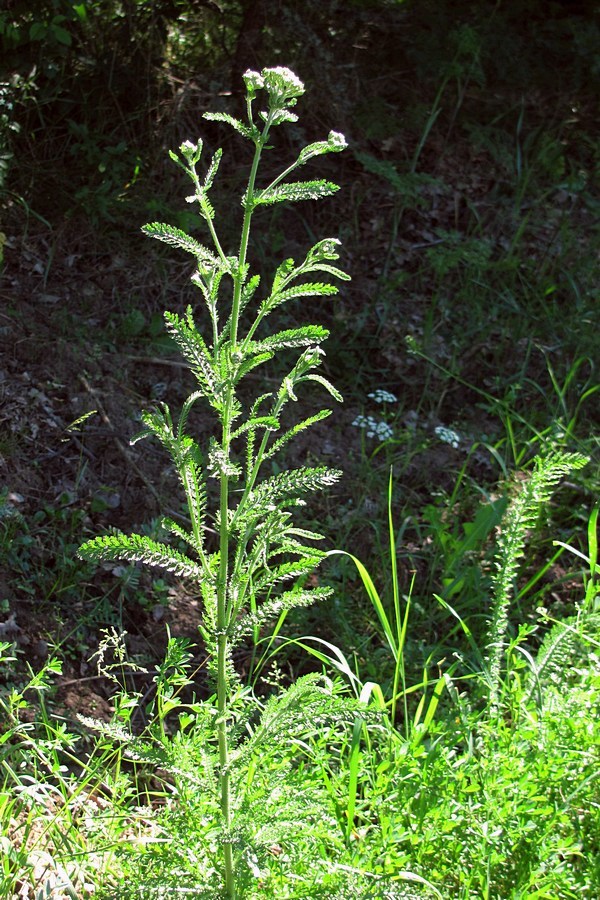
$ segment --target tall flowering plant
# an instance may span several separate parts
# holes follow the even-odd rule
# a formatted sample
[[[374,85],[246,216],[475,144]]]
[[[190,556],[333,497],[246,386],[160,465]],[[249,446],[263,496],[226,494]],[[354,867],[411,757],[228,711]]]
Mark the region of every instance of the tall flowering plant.
[[[201,630],[215,683],[215,742],[219,753],[216,775],[222,824],[223,874],[226,897],[237,897],[236,878],[244,842],[234,816],[241,786],[235,784],[233,702],[239,685],[232,654],[241,641],[284,611],[326,599],[329,589],[305,586],[306,579],[325,555],[316,545],[323,536],[293,523],[293,509],[304,504],[306,495],[335,483],[342,473],[322,466],[285,469],[274,475],[265,473],[265,465],[281,453],[296,435],[330,415],[328,407],[286,428],[282,424],[283,411],[306,387],[317,386],[341,402],[340,393],[318,372],[328,331],[318,323],[268,332],[264,327],[269,316],[288,302],[335,295],[339,289],[329,279],[349,279],[336,265],[339,242],[335,237],[317,241],[300,261],[284,259],[265,288],[248,263],[254,217],[262,206],[325,198],[339,189],[325,179],[289,180],[292,175],[315,157],[345,149],[344,136],[331,130],[326,140],[311,143],[268,184],[260,184],[260,164],[275,128],[298,121],[294,109],[305,87],[291,70],[279,67],[245,72],[246,118],[244,122],[225,113],[205,113],[205,119],[226,123],[254,147],[248,180],[241,201],[242,219],[239,245],[234,255],[223,247],[211,193],[223,155],[220,149],[204,165],[202,140],[184,142],[171,157],[193,185],[187,201],[195,206],[209,239],[206,243],[171,225],[156,221],[143,227],[146,235],[190,254],[196,267],[191,277],[208,325],[202,332],[197,323],[197,310],[190,305],[184,314],[165,311],[166,325],[195,378],[196,386],[175,417],[166,402],[142,414],[144,429],[132,442],[153,436],[167,452],[178,475],[187,508],[186,524],[164,517],[162,527],[173,536],[175,546],[138,534],[112,534],[87,541],[79,551],[87,560],[128,560],[161,568],[190,581],[202,602]],[[249,402],[241,400],[240,387],[248,375],[273,357],[289,351],[296,358],[276,389],[262,392]],[[206,446],[201,446],[189,427],[190,411],[199,403],[212,412],[214,430]],[[218,509],[209,510],[207,479],[218,482]],[[219,540],[209,540],[208,521]]]

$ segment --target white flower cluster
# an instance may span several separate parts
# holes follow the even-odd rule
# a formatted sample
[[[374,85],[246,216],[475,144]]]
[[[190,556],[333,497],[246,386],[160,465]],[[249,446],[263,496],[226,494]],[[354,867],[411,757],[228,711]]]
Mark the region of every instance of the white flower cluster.
[[[365,429],[367,437],[371,438],[376,437],[381,441],[390,440],[393,436],[393,431],[390,425],[384,421],[378,421],[371,416],[358,415],[353,422],[352,425],[359,428]]]
[[[280,105],[289,103],[304,93],[305,88],[303,82],[289,69],[285,67],[264,68],[260,73],[249,69],[244,73],[243,78],[250,96],[253,100],[257,90],[265,88]]]
[[[372,399],[378,403],[393,403],[397,402],[397,398],[394,394],[383,389],[378,389],[368,394],[368,397]]]
[[[327,143],[330,149],[334,152],[338,152],[344,150],[348,145],[344,135],[341,133],[333,131],[330,131],[328,136]]]
[[[453,430],[445,426],[437,426],[434,431],[437,437],[442,441],[450,445],[455,449],[459,447],[460,443],[460,435]]]

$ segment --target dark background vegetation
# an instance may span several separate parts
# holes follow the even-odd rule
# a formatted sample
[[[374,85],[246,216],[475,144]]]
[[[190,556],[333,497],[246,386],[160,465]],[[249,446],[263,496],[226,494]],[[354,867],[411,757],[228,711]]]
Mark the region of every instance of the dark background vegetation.
[[[331,326],[326,372],[345,395],[346,404],[288,459],[326,460],[348,473],[340,488],[311,512],[335,545],[362,555],[385,586],[386,485],[390,464],[394,467],[394,512],[400,530],[399,559],[404,588],[417,571],[414,654],[420,661],[453,624],[429,599],[436,590],[484,622],[482,569],[469,565],[470,550],[480,559],[494,519],[469,549],[464,540],[480,502],[492,498],[499,482],[550,446],[595,452],[597,329],[596,274],[600,208],[597,189],[600,18],[597,3],[530,0],[297,2],[5,0],[0,15],[0,227],[3,255],[0,289],[0,619],[2,631],[35,666],[57,645],[69,664],[62,698],[76,685],[79,706],[89,678],[95,708],[105,702],[88,660],[101,629],[111,625],[128,630],[132,655],[156,657],[167,620],[179,632],[195,634],[196,601],[179,588],[130,568],[98,572],[75,559],[82,539],[110,528],[156,530],[158,513],[178,504],[174,479],[158,449],[146,443],[129,448],[138,410],[163,397],[176,404],[191,385],[161,327],[164,308],[181,310],[193,299],[188,262],[144,239],[140,226],[155,219],[196,229],[183,200],[185,188],[166,151],[202,134],[211,149],[224,146],[220,229],[235,242],[248,152],[232,133],[200,118],[204,110],[240,111],[242,71],[287,65],[307,84],[298,124],[288,132],[289,153],[335,129],[347,137],[350,151],[321,160],[320,173],[343,186],[332,201],[264,213],[253,263],[264,272],[322,236],[341,237],[344,267],[354,276],[337,301],[292,315]],[[297,627],[316,627],[377,668],[378,640],[349,572],[341,565],[327,574],[339,587],[336,605]],[[547,556],[551,537],[581,535],[597,484],[594,466],[563,489],[533,549],[533,567]],[[381,445],[352,424],[357,414],[382,414],[367,396],[379,387],[394,392],[399,402],[385,411],[395,437]],[[572,608],[570,572],[555,565],[541,582],[557,615]],[[461,439],[456,447],[439,439],[436,427],[453,428]]]

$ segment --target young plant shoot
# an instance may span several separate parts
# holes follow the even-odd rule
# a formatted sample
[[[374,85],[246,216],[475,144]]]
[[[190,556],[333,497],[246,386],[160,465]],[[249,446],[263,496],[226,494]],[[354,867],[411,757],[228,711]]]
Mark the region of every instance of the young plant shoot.
[[[333,237],[316,242],[302,261],[283,260],[266,289],[247,263],[255,214],[263,205],[325,198],[339,189],[328,180],[289,180],[291,176],[314,157],[345,149],[345,137],[332,131],[326,140],[311,143],[267,185],[260,184],[260,165],[264,153],[270,151],[272,130],[298,120],[293,110],[305,87],[292,71],[280,67],[245,72],[246,118],[243,122],[225,113],[205,113],[205,119],[227,123],[254,148],[249,177],[242,199],[241,234],[236,256],[223,248],[211,192],[223,154],[219,149],[205,165],[202,140],[184,142],[171,157],[193,184],[188,203],[195,204],[208,239],[204,244],[178,228],[157,221],[143,227],[147,235],[191,254],[196,265],[192,280],[208,313],[208,329],[199,331],[197,311],[190,306],[184,314],[165,312],[166,325],[198,383],[175,418],[166,403],[142,414],[144,429],[132,442],[153,435],[166,450],[178,475],[187,505],[187,525],[164,517],[162,525],[187,552],[138,534],[113,534],[92,539],[81,546],[79,555],[93,561],[127,560],[159,567],[193,583],[203,605],[200,627],[214,678],[217,708],[215,718],[224,892],[227,897],[237,897],[236,870],[241,856],[235,821],[235,789],[232,782],[233,699],[238,687],[232,652],[246,638],[285,610],[323,600],[330,593],[326,588],[303,585],[325,554],[313,545],[323,536],[293,524],[293,509],[304,504],[304,496],[334,483],[342,473],[325,467],[299,467],[272,474],[272,461],[296,434],[329,416],[331,409],[323,409],[287,428],[282,425],[283,410],[307,387],[323,388],[338,402],[343,398],[318,371],[328,330],[314,323],[266,334],[264,327],[269,316],[287,301],[335,295],[338,289],[329,279],[349,279],[336,265],[339,241]],[[297,356],[278,387],[242,402],[239,389],[246,376],[278,354],[289,352]],[[212,411],[214,429],[207,446],[200,446],[188,427],[190,414],[197,403]],[[218,509],[207,509],[207,479],[218,481]]]

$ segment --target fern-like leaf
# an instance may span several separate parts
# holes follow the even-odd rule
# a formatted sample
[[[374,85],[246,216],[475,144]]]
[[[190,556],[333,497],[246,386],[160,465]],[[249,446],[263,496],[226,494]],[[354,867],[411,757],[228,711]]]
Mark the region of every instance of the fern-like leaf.
[[[232,637],[233,643],[238,643],[244,637],[251,634],[257,629],[263,627],[266,623],[279,616],[282,612],[301,607],[308,607],[325,600],[332,595],[334,589],[326,588],[316,588],[309,590],[294,590],[285,592],[279,596],[270,598],[263,603],[255,613],[249,613],[238,618]]]
[[[272,444],[265,452],[264,458],[267,459],[272,457],[278,453],[291,439],[300,432],[330,416],[333,410],[329,409],[324,409],[318,413],[303,420],[297,423],[293,426]]]
[[[286,471],[267,479],[257,486],[250,494],[248,504],[258,509],[278,506],[281,501],[304,493],[310,493],[335,484],[341,476],[343,472],[325,467],[301,467],[293,470]]]
[[[203,573],[201,567],[181,553],[166,545],[154,541],[146,536],[135,534],[118,534],[97,537],[85,543],[79,548],[78,555],[82,558],[91,562],[114,561],[140,562],[153,567],[161,568],[179,577],[188,577],[195,580],[200,580]]]
[[[203,118],[209,121],[223,122],[228,124],[244,137],[252,139],[254,137],[258,135],[257,129],[251,129],[244,125],[241,121],[226,113],[219,112],[211,113],[207,112],[203,114]]]
[[[213,406],[220,403],[221,384],[216,372],[211,354],[204,340],[191,321],[189,312],[187,322],[176,314],[166,311],[165,318],[168,328],[195,375],[204,394]]]
[[[508,613],[513,592],[513,585],[520,559],[523,557],[528,530],[535,525],[541,506],[548,502],[552,493],[559,481],[571,471],[583,468],[589,462],[588,458],[580,454],[555,451],[544,458],[538,456],[535,460],[532,473],[508,508],[503,518],[496,559],[496,573],[493,580],[493,609],[487,641],[488,665],[490,680],[490,707],[493,714],[499,711],[501,663],[505,646],[508,623]]]
[[[253,198],[253,205],[264,205],[288,201],[295,202],[305,200],[317,200],[331,195],[338,190],[340,186],[322,179],[312,181],[284,183],[272,188],[257,192]],[[247,205],[248,199],[244,198],[243,204]]]
[[[221,265],[219,259],[205,247],[181,229],[169,225],[164,223],[154,222],[143,226],[142,230],[146,235],[172,246],[176,247],[195,256],[202,264],[211,268],[217,268]]]
[[[329,296],[336,295],[339,291],[338,287],[328,283],[314,282],[310,282],[290,287],[270,295],[261,305],[261,313],[266,314],[287,301],[305,297]]]
[[[320,343],[327,339],[329,335],[329,331],[323,327],[318,325],[308,325],[297,328],[290,329],[273,334],[259,341],[254,341],[249,344],[248,350],[253,353],[265,351],[266,350],[276,352],[282,349],[288,349],[307,346]]]

